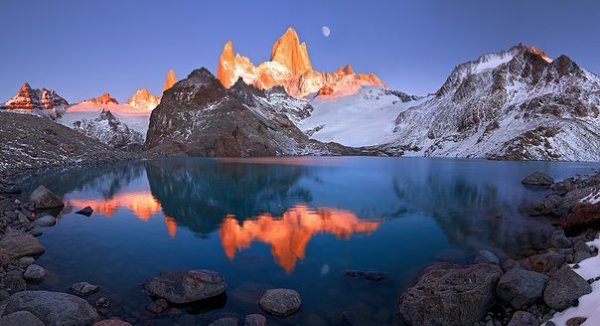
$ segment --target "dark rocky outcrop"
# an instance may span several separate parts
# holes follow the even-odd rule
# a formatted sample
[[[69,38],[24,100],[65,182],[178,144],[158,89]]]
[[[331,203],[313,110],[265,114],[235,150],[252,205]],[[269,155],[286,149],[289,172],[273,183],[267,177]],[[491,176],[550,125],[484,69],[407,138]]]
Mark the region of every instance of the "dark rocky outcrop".
[[[496,291],[498,298],[507,303],[516,309],[520,309],[532,304],[541,299],[543,295],[544,289],[549,278],[543,274],[518,268],[514,268],[505,273],[500,279]]]
[[[164,93],[159,106],[153,110],[144,148],[151,153],[162,155],[175,155],[233,157],[297,155],[320,155],[352,154],[358,152],[334,143],[326,144],[311,140],[296,127],[285,114],[280,113],[276,105],[269,102],[264,92],[239,81],[230,89],[226,89],[207,69],[203,68],[194,71],[185,79],[178,82]]]
[[[522,180],[522,184],[527,185],[540,186],[549,187],[554,183],[554,179],[546,174],[539,172],[534,172],[526,177]]]
[[[403,320],[412,325],[470,325],[482,318],[493,304],[495,299],[495,289],[503,271],[495,264],[479,264],[464,266],[448,263],[438,263],[424,269],[416,284],[403,293],[400,298],[399,311]]]

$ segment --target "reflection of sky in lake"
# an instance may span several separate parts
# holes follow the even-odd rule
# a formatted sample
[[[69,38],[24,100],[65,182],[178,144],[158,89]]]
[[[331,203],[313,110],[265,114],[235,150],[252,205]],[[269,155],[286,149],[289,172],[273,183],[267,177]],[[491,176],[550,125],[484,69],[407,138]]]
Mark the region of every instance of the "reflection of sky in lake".
[[[295,288],[303,295],[303,310],[291,323],[317,316],[331,323],[336,323],[336,312],[361,306],[370,319],[377,315],[385,322],[390,322],[398,293],[411,282],[422,267],[436,260],[468,262],[474,248],[485,247],[501,254],[526,249],[545,238],[549,229],[544,221],[523,215],[523,206],[545,192],[526,189],[519,182],[524,176],[535,170],[545,171],[557,178],[590,172],[593,165],[584,163],[502,162],[459,160],[377,158],[271,158],[246,160],[176,159],[120,164],[112,166],[52,173],[31,182],[32,188],[40,182],[62,195],[68,204],[57,227],[45,229],[40,240],[48,251],[38,261],[52,273],[38,288],[63,290],[72,283],[83,280],[103,285],[103,294],[116,302],[110,313],[144,322],[149,318],[142,309],[149,300],[138,287],[144,280],[166,269],[210,268],[223,273],[231,290],[224,306],[196,317],[198,322],[208,321],[218,313],[231,312],[242,314],[260,312],[255,304],[248,305],[248,292],[268,285]],[[375,285],[345,278],[341,274],[344,269],[375,270],[388,273],[388,281]],[[73,213],[84,206],[91,206],[95,213],[89,218]]]

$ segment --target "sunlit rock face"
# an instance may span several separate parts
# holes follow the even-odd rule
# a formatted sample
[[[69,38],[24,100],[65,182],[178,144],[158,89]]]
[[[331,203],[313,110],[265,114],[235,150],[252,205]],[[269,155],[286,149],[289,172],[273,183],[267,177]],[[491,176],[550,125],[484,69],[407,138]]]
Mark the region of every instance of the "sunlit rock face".
[[[151,94],[146,88],[142,88],[137,90],[132,96],[129,100],[127,100],[125,104],[132,106],[141,110],[150,111],[154,109],[160,102],[160,98],[156,96]]]
[[[170,69],[166,77],[164,85],[163,92],[172,87],[177,81],[175,73],[173,69]]]
[[[335,72],[331,73],[314,71],[308,53],[306,43],[300,43],[296,30],[290,28],[274,45],[271,52],[271,59],[256,66],[247,57],[234,54],[233,42],[226,42],[218,64],[217,77],[226,88],[231,87],[241,77],[245,83],[261,89],[269,89],[275,86],[283,86],[288,94],[297,98],[302,98],[310,94],[325,94],[337,97],[356,93],[363,86],[380,86],[387,87],[375,74],[356,74],[350,66],[341,67]],[[325,86],[327,91],[319,92]]]
[[[15,97],[5,103],[4,108],[11,110],[32,110],[36,109],[47,110],[52,110],[58,108],[66,107],[70,104],[65,99],[61,97],[53,90],[48,90],[44,88],[40,89],[32,89],[28,83],[24,83]]]
[[[116,99],[111,97],[109,93],[105,93],[100,96],[101,97],[93,98],[83,101],[85,102],[89,102],[97,104],[105,105],[112,104],[119,104],[119,103]]]
[[[360,220],[356,215],[349,211],[327,208],[320,208],[315,211],[304,205],[297,205],[283,213],[282,217],[278,218],[267,214],[261,214],[254,219],[246,220],[240,223],[232,215],[224,219],[219,232],[222,245],[228,258],[234,259],[237,251],[247,249],[256,240],[270,245],[275,262],[288,272],[293,271],[298,260],[306,257],[306,248],[311,239],[315,234],[322,233],[331,234],[341,239],[348,239],[355,234],[367,234],[377,229],[382,221]]]

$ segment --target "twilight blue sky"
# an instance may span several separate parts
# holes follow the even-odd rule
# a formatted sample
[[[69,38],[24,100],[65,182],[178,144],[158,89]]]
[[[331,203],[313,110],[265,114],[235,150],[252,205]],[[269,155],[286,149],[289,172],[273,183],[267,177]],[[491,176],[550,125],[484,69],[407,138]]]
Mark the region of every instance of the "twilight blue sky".
[[[329,71],[348,63],[357,71],[375,73],[393,88],[420,95],[435,91],[444,81],[455,66],[485,53],[506,49],[521,42],[532,44],[547,52],[551,58],[565,53],[582,66],[596,73],[600,73],[600,0],[391,0],[387,1],[325,0],[315,1],[279,0],[275,1],[247,0],[194,1],[72,0],[57,1],[35,0],[2,0],[0,4],[0,102],[14,95],[23,82],[27,81],[35,88],[52,88],[68,100],[74,102],[108,92],[123,102],[137,88],[146,87],[156,94],[160,94],[166,73],[172,66],[180,79],[196,68],[204,66],[215,72],[219,55],[225,42],[232,39],[235,51],[248,56],[255,63],[269,59],[272,43],[289,27],[294,27],[307,46],[314,69]],[[328,39],[321,34],[322,25],[330,26],[332,33]]]

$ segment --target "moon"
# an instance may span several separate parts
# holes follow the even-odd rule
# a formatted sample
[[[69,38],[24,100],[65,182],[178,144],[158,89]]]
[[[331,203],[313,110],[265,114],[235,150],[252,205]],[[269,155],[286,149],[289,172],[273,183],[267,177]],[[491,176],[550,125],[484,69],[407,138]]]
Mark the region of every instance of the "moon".
[[[322,28],[322,32],[323,36],[328,37],[331,33],[331,29],[327,26],[323,26]]]

